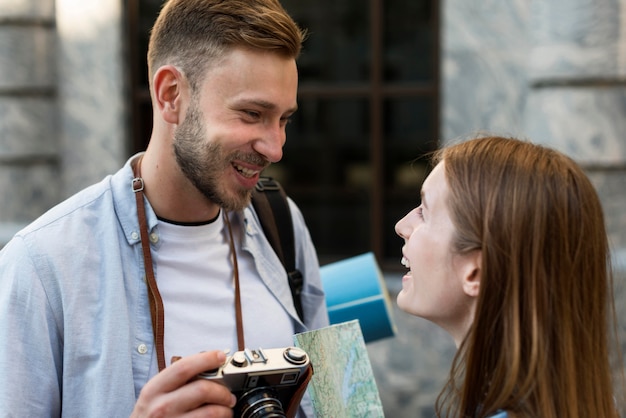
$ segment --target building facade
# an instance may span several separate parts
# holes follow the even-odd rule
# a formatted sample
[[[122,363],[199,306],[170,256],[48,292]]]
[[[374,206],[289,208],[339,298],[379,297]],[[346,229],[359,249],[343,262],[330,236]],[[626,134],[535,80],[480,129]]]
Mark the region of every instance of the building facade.
[[[578,161],[589,172],[603,203],[619,278],[616,288],[622,347],[626,357],[626,161],[626,0],[569,0],[520,0],[492,1],[443,0],[436,3],[438,23],[440,95],[438,111],[434,113],[442,143],[484,132],[523,137],[560,149]],[[56,203],[118,169],[133,151],[129,64],[134,49],[125,43],[128,18],[126,3],[119,0],[0,0],[0,197],[0,248],[15,232]],[[395,311],[399,334],[394,338],[373,343],[368,347],[387,416],[432,416],[434,399],[446,376],[454,350],[452,340],[437,327]],[[397,274],[390,270],[387,279],[392,298],[399,289]],[[394,1],[370,0],[371,5]]]

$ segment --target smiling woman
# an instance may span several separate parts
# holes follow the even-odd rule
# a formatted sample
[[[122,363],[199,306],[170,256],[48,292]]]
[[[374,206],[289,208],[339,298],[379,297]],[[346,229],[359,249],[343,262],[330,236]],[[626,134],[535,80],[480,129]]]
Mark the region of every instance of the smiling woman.
[[[529,418],[585,417],[589,416],[617,418],[615,398],[623,392],[613,387],[609,357],[612,348],[618,356],[619,347],[611,347],[615,311],[609,249],[602,208],[594,188],[582,170],[573,160],[554,150],[513,138],[485,137],[464,142],[442,149],[433,160],[435,167],[422,186],[422,204],[396,223],[396,232],[404,239],[403,264],[409,269],[397,300],[401,309],[434,322],[452,334],[458,347],[447,385],[437,401],[438,416],[488,417],[493,415]]]

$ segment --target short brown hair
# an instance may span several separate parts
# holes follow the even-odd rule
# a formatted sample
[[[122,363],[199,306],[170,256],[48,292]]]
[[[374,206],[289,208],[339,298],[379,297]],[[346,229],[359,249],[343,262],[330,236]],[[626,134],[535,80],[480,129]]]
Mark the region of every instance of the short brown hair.
[[[218,60],[229,48],[240,47],[274,51],[282,56],[298,58],[306,34],[292,19],[277,0],[168,0],[164,5],[152,29],[148,49],[148,72],[151,80],[157,68],[166,64],[176,65],[186,76],[193,90],[201,82],[200,78],[211,61]]]

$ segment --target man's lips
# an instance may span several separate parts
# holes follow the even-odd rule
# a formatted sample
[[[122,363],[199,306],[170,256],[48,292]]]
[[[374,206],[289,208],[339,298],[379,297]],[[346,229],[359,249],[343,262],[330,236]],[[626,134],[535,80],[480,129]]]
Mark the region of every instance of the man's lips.
[[[245,167],[242,165],[237,163],[233,163],[233,167],[243,176],[247,178],[252,178],[259,174],[262,170],[263,169],[253,169]]]

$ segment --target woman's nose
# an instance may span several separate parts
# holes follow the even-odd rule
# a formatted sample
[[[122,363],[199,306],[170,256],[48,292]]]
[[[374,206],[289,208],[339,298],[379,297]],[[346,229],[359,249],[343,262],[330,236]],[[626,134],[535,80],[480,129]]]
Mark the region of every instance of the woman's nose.
[[[411,235],[408,231],[408,223],[406,220],[407,217],[405,216],[397,222],[394,229],[395,229],[396,234],[405,239],[406,239]]]

